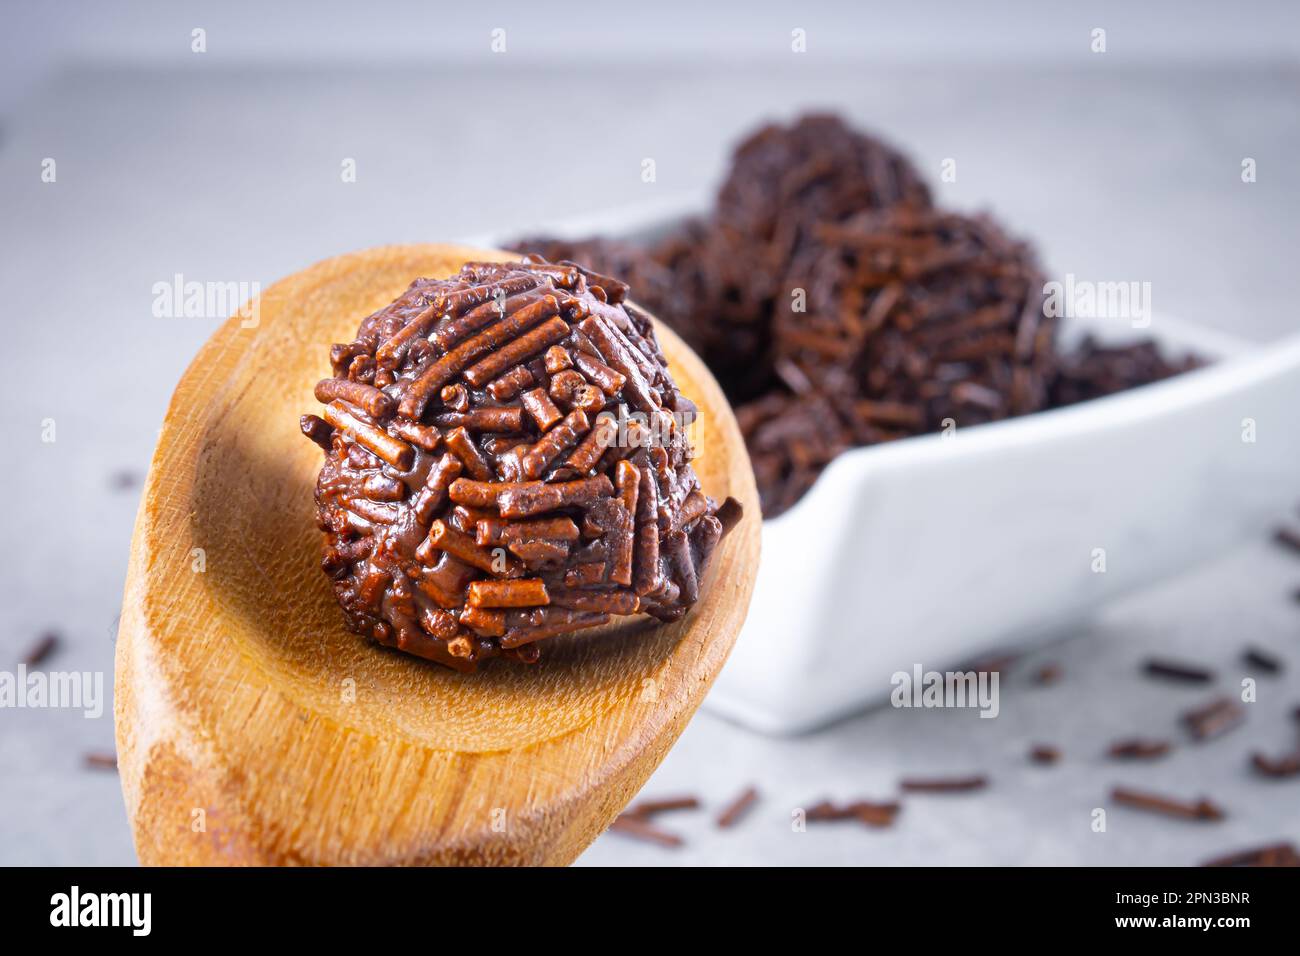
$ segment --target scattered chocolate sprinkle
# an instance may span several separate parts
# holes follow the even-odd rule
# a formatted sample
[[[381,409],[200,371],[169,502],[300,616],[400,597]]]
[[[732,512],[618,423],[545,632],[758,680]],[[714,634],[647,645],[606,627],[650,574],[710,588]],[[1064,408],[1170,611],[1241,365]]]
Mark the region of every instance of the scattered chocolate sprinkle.
[[[1021,653],[1009,652],[978,659],[967,665],[964,669],[978,673],[1002,673],[1013,667],[1022,657]]]
[[[1145,662],[1144,671],[1148,676],[1159,677],[1191,683],[1205,683],[1213,681],[1215,675],[1212,671],[1196,665],[1153,658]]]
[[[788,126],[764,126],[740,144],[711,214],[644,248],[600,238],[574,241],[530,237],[510,245],[630,278],[640,301],[680,332],[711,368],[735,408],[754,464],[765,517],[773,517],[796,503],[832,459],[851,448],[939,430],[948,418],[963,427],[1090,399],[1161,379],[1200,365],[1194,357],[1168,362],[1150,341],[1111,348],[1088,339],[1064,354],[1056,341],[1057,321],[1044,310],[1044,277],[1029,246],[1008,236],[987,216],[968,216],[937,209],[917,169],[898,150],[827,115],[810,115]]]
[[[871,827],[881,828],[891,826],[901,807],[898,803],[878,804],[859,802],[854,805],[854,816],[860,822]]]
[[[855,820],[871,827],[880,828],[891,826],[901,806],[898,802],[879,803],[860,800],[841,805],[837,805],[829,801],[823,800],[808,808],[806,812],[806,821],[811,822],[832,822],[846,820]]]
[[[1061,757],[1061,753],[1059,749],[1053,746],[1047,745],[1034,745],[1030,751],[1030,758],[1032,762],[1039,764],[1048,765],[1057,763]]]
[[[61,641],[60,635],[54,631],[47,631],[42,634],[28,651],[22,661],[25,667],[34,668],[42,663],[57,650]]]
[[[1204,862],[1201,866],[1208,867],[1300,867],[1300,853],[1293,844],[1284,842],[1235,852]]]
[[[643,801],[632,806],[624,811],[624,815],[647,818],[660,813],[679,810],[696,809],[701,806],[700,800],[694,796],[679,796],[681,797],[662,798]]]
[[[1274,758],[1259,752],[1252,754],[1251,763],[1258,772],[1266,776],[1277,778],[1285,778],[1300,775],[1300,749],[1288,754]]]
[[[616,817],[609,829],[614,832],[670,848],[682,847],[684,840],[679,836],[659,828],[644,817],[624,813]]]
[[[1247,665],[1273,675],[1281,673],[1283,669],[1283,663],[1279,658],[1267,652],[1257,648],[1249,648],[1243,655],[1243,659]]]
[[[1202,707],[1190,710],[1182,716],[1182,722],[1197,740],[1206,740],[1218,736],[1234,728],[1244,720],[1245,714],[1243,708],[1233,699],[1226,697],[1219,697]]]
[[[984,789],[988,784],[988,778],[983,775],[973,775],[966,777],[940,778],[906,778],[900,781],[900,788],[905,792],[928,792],[932,793],[963,792]]]
[[[117,758],[115,754],[104,752],[89,752],[84,755],[84,763],[89,768],[117,771]]]
[[[1111,798],[1114,802],[1134,808],[1186,819],[1209,821],[1223,820],[1225,814],[1223,810],[1206,798],[1199,798],[1194,801],[1185,801],[1117,786],[1112,792]]]
[[[1116,742],[1111,745],[1108,752],[1111,757],[1123,759],[1131,759],[1142,760],[1153,759],[1166,755],[1172,748],[1170,741],[1136,738]]]
[[[851,804],[837,805],[828,800],[821,800],[809,806],[805,812],[805,818],[810,822],[822,822],[849,819],[855,815]]]
[[[719,828],[730,828],[736,825],[752,808],[757,801],[759,795],[756,787],[749,786],[724,808],[717,818],[716,823]]]
[[[111,477],[110,482],[111,487],[115,490],[124,491],[133,489],[139,486],[141,479],[140,475],[136,472],[129,470],[122,470],[114,473]]]
[[[1277,528],[1274,534],[1274,538],[1275,542],[1299,554],[1300,554],[1300,531],[1288,526],[1282,526]]]
[[[1049,686],[1058,683],[1063,676],[1063,668],[1058,663],[1052,663],[1043,666],[1035,673],[1034,682],[1040,685]]]

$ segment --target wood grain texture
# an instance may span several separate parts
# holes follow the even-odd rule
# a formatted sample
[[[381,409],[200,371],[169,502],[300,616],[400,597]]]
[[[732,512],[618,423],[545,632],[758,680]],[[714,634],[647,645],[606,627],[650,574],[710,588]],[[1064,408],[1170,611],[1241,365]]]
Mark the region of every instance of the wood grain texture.
[[[319,563],[322,546],[311,497],[321,452],[298,432],[298,415],[317,409],[312,386],[328,373],[329,343],[351,340],[362,317],[392,300],[417,276],[447,276],[469,258],[510,258],[504,253],[434,245],[381,247],[324,261],[268,288],[257,305],[232,317],[206,344],[180,381],[167,414],[137,518],[116,655],[116,729],[123,791],[140,861],[146,864],[564,864],[572,861],[629,801],[675,741],[719,671],[739,631],[751,596],[759,549],[759,506],[742,439],[719,387],[697,358],[662,324],[657,331],[679,387],[699,405],[696,471],[710,496],[737,496],[747,513],[712,558],[702,600],[682,622],[664,626],[640,617],[545,643],[542,661],[533,668],[497,660],[477,674],[465,675],[386,649],[348,632]]]

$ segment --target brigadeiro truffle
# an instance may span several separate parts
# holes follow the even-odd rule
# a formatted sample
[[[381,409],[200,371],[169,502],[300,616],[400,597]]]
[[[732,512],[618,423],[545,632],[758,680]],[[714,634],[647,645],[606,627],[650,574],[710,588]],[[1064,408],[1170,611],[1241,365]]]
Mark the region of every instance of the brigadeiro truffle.
[[[449,280],[417,279],[397,300],[364,320],[354,342],[331,347],[333,374],[314,389],[324,414],[302,416],[302,430],[326,452],[315,495],[326,544],[322,567],[332,581],[350,630],[464,672],[497,655],[534,663],[541,639],[606,624],[613,616],[645,612],[667,622],[679,618],[697,601],[705,565],[723,535],[740,519],[740,504],[729,498],[719,506],[703,493],[692,467],[688,431],[696,410],[672,382],[648,316],[627,301],[627,284],[573,265],[530,257],[515,263],[468,263]]]

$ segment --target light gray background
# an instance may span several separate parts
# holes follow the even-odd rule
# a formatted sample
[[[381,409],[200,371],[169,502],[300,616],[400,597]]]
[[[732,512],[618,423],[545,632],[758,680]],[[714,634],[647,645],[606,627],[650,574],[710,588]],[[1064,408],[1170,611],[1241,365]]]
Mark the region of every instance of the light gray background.
[[[115,490],[112,474],[146,468],[165,405],[179,375],[219,319],[154,319],[151,285],[171,278],[268,283],[321,257],[378,243],[506,233],[627,204],[699,193],[717,181],[733,141],[761,119],[832,107],[902,145],[930,175],[943,202],[992,210],[1014,230],[1036,240],[1051,271],[1098,279],[1151,281],[1155,308],[1264,342],[1294,330],[1300,224],[1297,15],[1287,4],[1102,5],[1082,14],[1043,4],[746,4],[741,19],[680,1],[615,12],[596,4],[563,13],[544,6],[475,12],[426,4],[320,3],[299,8],[301,23],[264,4],[5,5],[0,33],[0,287],[4,294],[6,507],[0,669],[11,669],[43,628],[58,628],[66,643],[49,668],[102,671],[111,686],[112,643],[138,490]],[[722,863],[1194,863],[1222,849],[1300,834],[1300,782],[1257,781],[1244,767],[1252,748],[1280,751],[1294,743],[1300,610],[1288,595],[1300,582],[1300,561],[1262,540],[1189,575],[1105,609],[1073,639],[1039,653],[1004,677],[1001,717],[981,721],[971,712],[876,711],[805,739],[773,741],[700,713],[645,790],[648,795],[696,792],[715,809],[748,782],[760,784],[765,799],[740,829],[719,834],[703,812],[663,821],[691,841],[675,852],[606,835],[581,860],[595,864]],[[85,750],[112,748],[111,708],[99,721],[60,711],[0,711],[0,863],[122,864],[134,860],[115,775],[82,768]],[[1210,693],[1155,684],[1138,676],[1138,662],[1157,652],[1217,665],[1221,690],[1235,687],[1247,641],[1291,657],[1288,674],[1262,680],[1246,729],[1148,766],[1119,767],[1101,756],[1111,738],[1138,732],[1181,739],[1174,716]],[[982,795],[911,798],[893,830],[872,833],[850,824],[791,832],[790,811],[818,798],[888,797],[901,773],[988,772],[995,784]],[[1106,835],[1090,832],[1089,815],[1116,782],[1218,799],[1231,813],[1221,825],[1190,825],[1115,809]],[[1059,744],[1066,758],[1057,768],[1028,767],[1023,754],[1032,740]],[[1026,676],[1049,659],[1066,665],[1060,686],[1038,689]],[[1107,28],[1108,53],[1089,53],[1089,30]],[[940,161],[958,160],[958,183],[937,183]],[[208,53],[189,52],[192,27],[208,29]],[[790,53],[792,28],[808,30],[808,54]],[[489,53],[492,28],[506,28],[507,54]],[[1244,186],[1239,164],[1255,157],[1260,181]],[[40,182],[42,158],[57,159],[58,183]],[[344,157],[357,159],[358,182],[339,181]],[[640,182],[642,158],[656,159],[658,182]],[[39,441],[44,418],[57,420],[57,443]]]

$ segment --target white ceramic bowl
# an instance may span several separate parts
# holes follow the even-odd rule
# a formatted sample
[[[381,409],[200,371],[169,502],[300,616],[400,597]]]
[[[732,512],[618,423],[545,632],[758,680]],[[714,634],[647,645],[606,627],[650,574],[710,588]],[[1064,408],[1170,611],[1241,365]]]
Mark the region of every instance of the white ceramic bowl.
[[[807,730],[888,697],[895,671],[946,669],[992,649],[1052,637],[1104,601],[1187,568],[1264,529],[1300,495],[1300,336],[1264,349],[1214,349],[1223,342],[1157,316],[1148,331],[1174,352],[1189,348],[1218,360],[1214,366],[1108,398],[940,436],[931,435],[855,450],[837,458],[795,507],[764,524],[761,567],[745,630],[707,702],[714,708],[762,730],[787,733]],[[1255,423],[1256,442],[1243,441],[1249,419]]]
[[[949,669],[990,650],[1052,638],[1104,601],[1186,569],[1261,531],[1300,496],[1300,336],[1268,345],[1254,345],[1157,315],[1144,330],[1114,321],[1067,324],[1067,339],[1087,329],[1104,341],[1150,336],[1172,355],[1191,350],[1216,361],[1210,367],[1107,398],[987,425],[856,449],[837,458],[795,507],[765,523],[757,585],[744,631],[704,705],[761,731],[801,733],[888,698],[896,671]],[[540,226],[537,231],[555,235],[634,235],[669,227],[680,218],[680,210],[659,210],[648,217],[645,210],[624,210],[579,221]],[[1105,571],[1097,571],[1099,548],[1104,550]]]

